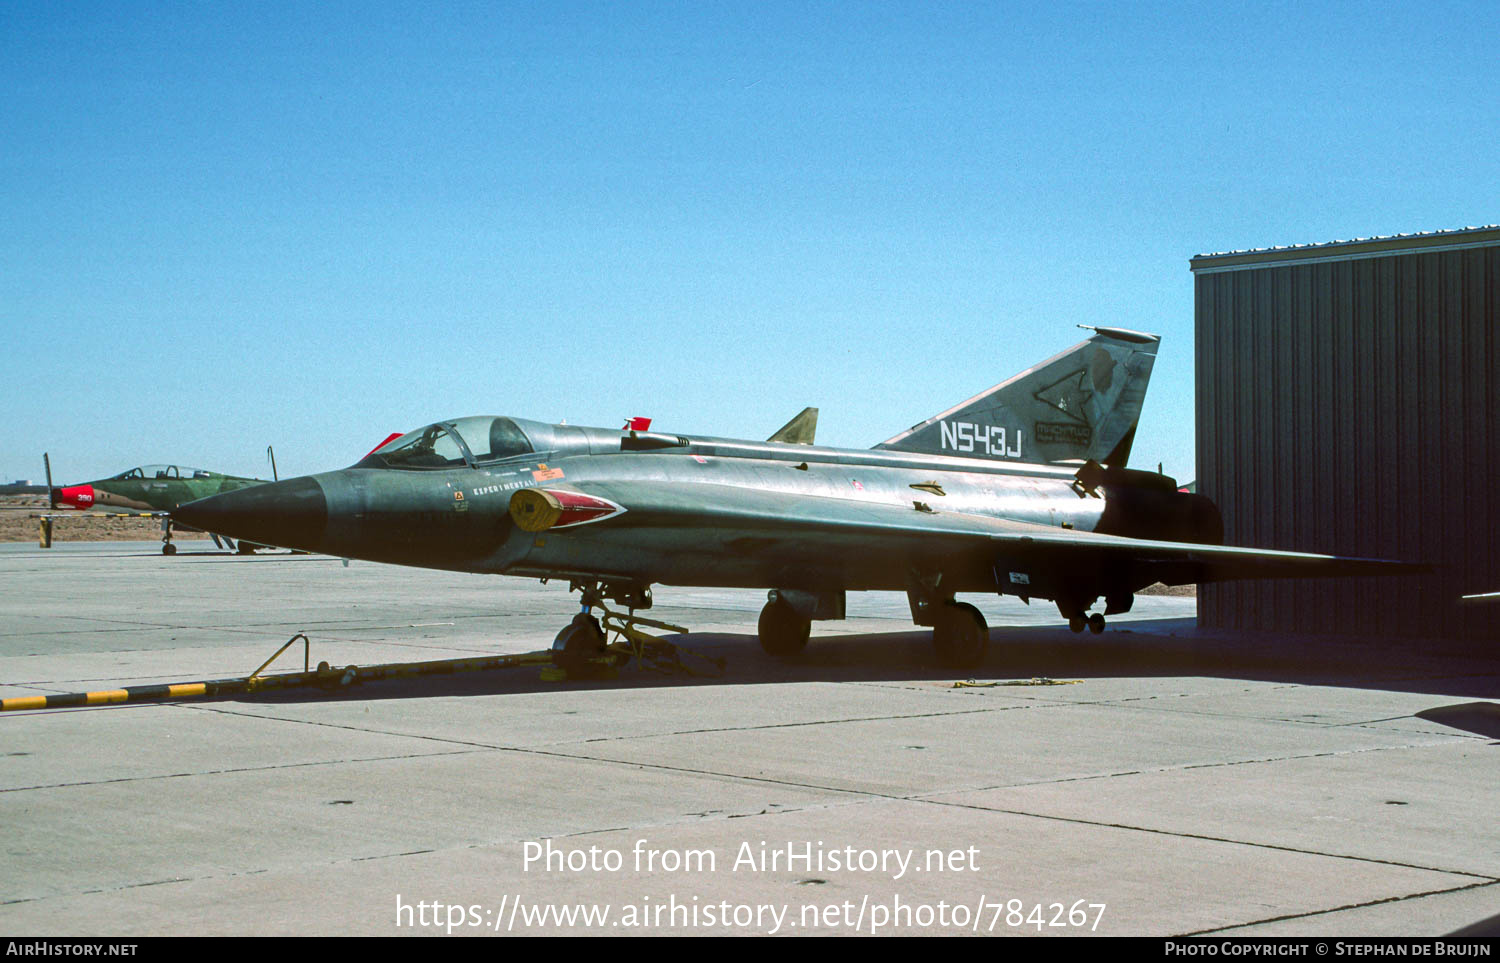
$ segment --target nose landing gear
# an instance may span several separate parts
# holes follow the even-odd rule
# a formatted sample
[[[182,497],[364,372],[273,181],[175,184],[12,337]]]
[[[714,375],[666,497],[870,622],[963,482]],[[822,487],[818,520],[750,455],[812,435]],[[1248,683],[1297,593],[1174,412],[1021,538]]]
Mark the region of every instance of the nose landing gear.
[[[646,629],[682,635],[689,631],[685,627],[636,615],[636,610],[651,607],[650,586],[623,583],[573,582],[572,589],[582,591],[582,609],[557,635],[551,648],[552,662],[563,674],[542,677],[552,682],[564,679],[611,678],[617,669],[633,659],[638,666],[664,672],[694,675],[722,675],[725,663],[720,657],[692,651]],[[683,652],[712,667],[709,671],[694,668],[682,659]],[[629,614],[612,610],[604,604],[606,599],[627,606]],[[593,610],[598,607],[602,617],[594,617]]]
[[[587,611],[576,614],[571,622],[558,633],[552,645],[553,661],[571,676],[583,675],[592,660],[596,660],[605,653],[605,635],[598,621]]]
[[[555,637],[552,647],[554,663],[572,677],[584,676],[606,652],[606,635],[599,621],[591,614],[596,606],[608,614],[604,604],[606,598],[620,600],[633,611],[637,608],[649,608],[651,604],[649,588],[635,586],[612,585],[601,582],[573,582],[570,588],[580,591],[582,609]]]

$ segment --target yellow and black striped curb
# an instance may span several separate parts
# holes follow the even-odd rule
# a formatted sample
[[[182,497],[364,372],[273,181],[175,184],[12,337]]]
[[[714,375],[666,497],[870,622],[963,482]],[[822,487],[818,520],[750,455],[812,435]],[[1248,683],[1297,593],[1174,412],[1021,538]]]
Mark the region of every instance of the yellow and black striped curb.
[[[86,692],[36,696],[23,696],[0,699],[0,712],[101,706],[152,700],[205,698],[275,689],[286,689],[312,685],[335,688],[372,680],[537,665],[551,665],[551,650],[518,655],[494,656],[368,666],[332,667],[323,662],[316,670],[287,674],[141,686]]]

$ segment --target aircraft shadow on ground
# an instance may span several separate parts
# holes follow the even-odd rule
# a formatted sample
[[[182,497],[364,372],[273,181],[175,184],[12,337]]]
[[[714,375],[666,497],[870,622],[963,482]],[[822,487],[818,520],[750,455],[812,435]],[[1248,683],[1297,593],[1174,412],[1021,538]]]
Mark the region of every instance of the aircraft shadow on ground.
[[[1432,708],[1415,713],[1415,717],[1453,728],[1474,733],[1490,739],[1500,740],[1500,705],[1489,702],[1470,702]]]
[[[1287,639],[1247,634],[1209,637],[1196,632],[1194,620],[1145,620],[1121,624],[1101,635],[1076,635],[1059,626],[993,628],[989,653],[982,665],[969,671],[944,668],[936,663],[929,630],[814,637],[803,654],[784,660],[764,654],[753,634],[695,633],[681,637],[681,662],[695,672],[669,672],[628,663],[613,678],[543,681],[537,666],[370,681],[341,689],[303,688],[232,697],[237,701],[265,703],[422,698],[666,687],[836,682],[946,684],[968,679],[995,680],[1195,677],[1420,693],[1473,699],[1500,698],[1500,681],[1492,661],[1473,653],[1412,651],[1410,642]],[[1500,738],[1500,707],[1490,714],[1470,708],[1460,723],[1449,707],[1429,710],[1451,716],[1433,721]],[[724,660],[720,674],[702,656]]]

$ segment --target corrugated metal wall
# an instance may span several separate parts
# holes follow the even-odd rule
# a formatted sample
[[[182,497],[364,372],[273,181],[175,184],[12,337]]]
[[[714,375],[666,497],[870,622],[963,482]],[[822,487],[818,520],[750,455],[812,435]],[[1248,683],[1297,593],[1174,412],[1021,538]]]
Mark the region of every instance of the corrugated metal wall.
[[[1500,590],[1500,337],[1496,330],[1496,301],[1500,291],[1500,241],[1466,249],[1329,258],[1327,248],[1301,262],[1257,264],[1252,259],[1195,258],[1198,491],[1213,499],[1223,511],[1229,544],[1434,562],[1440,573],[1417,578],[1246,582],[1200,587],[1199,623],[1216,627],[1478,639],[1500,637],[1500,605],[1459,604],[1461,594]]]

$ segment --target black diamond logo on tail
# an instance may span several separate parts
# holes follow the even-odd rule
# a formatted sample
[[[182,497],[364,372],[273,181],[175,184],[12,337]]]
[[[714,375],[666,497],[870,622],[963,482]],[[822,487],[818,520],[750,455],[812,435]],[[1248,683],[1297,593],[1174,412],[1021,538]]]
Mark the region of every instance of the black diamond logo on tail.
[[[1087,379],[1087,369],[1080,368],[1034,393],[1036,399],[1056,409],[1069,419],[1079,424],[1087,426],[1088,422],[1085,416],[1085,406],[1094,393]]]

